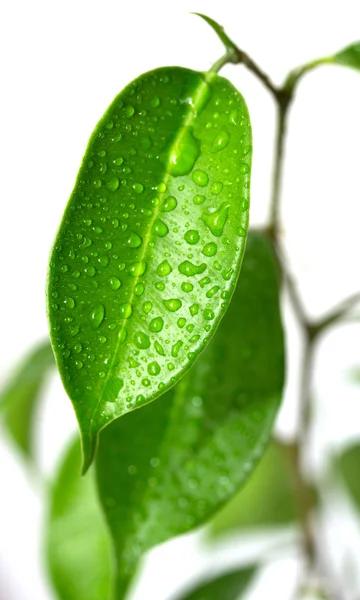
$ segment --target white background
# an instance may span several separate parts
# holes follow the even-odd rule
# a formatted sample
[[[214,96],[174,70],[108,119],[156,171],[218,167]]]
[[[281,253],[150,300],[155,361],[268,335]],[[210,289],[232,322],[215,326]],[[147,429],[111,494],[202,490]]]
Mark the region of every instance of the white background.
[[[360,38],[360,7],[358,1],[304,0],[253,0],[249,2],[234,0],[131,1],[51,0],[12,1],[3,4],[0,15],[1,89],[0,131],[1,207],[0,264],[1,283],[0,310],[1,320],[0,381],[4,380],[11,366],[33,344],[47,335],[45,308],[45,278],[49,251],[77,172],[90,132],[114,96],[131,80],[143,72],[162,65],[180,65],[205,71],[222,53],[222,46],[212,31],[189,11],[204,12],[224,25],[229,35],[280,84],[291,68],[335,51]],[[360,246],[360,74],[344,68],[325,66],[304,77],[291,112],[283,193],[283,237],[286,250],[310,315],[320,315],[347,295],[360,290],[359,256]],[[40,563],[40,531],[43,514],[40,490],[5,439],[0,440],[0,600],[51,600],[52,596]],[[317,473],[324,469],[329,452],[335,452],[349,439],[360,434],[360,390],[350,381],[350,370],[360,364],[359,341],[360,326],[338,328],[325,338],[319,349],[314,386],[316,402],[316,424],[309,454]],[[222,72],[240,89],[247,100],[253,125],[254,146],[251,220],[253,225],[266,222],[273,155],[275,113],[273,101],[265,89],[242,67],[227,66]],[[197,533],[154,552],[134,599],[167,600],[175,585],[206,566],[235,561],[243,555],[243,545],[204,552]],[[38,450],[44,473],[50,473],[60,449],[76,425],[70,405],[57,379],[50,382],[39,418],[41,433]],[[330,532],[337,578],[345,577],[344,558],[359,553],[359,530],[350,520],[351,507],[341,506]],[[265,588],[267,596],[287,600],[295,575],[296,563],[291,557],[275,566],[275,575],[268,575]],[[297,371],[291,360],[285,405],[279,417],[278,430],[289,436],[294,429],[297,382]],[[297,358],[299,343],[289,317],[291,338],[288,348]],[[356,582],[352,582],[349,598],[356,598]]]

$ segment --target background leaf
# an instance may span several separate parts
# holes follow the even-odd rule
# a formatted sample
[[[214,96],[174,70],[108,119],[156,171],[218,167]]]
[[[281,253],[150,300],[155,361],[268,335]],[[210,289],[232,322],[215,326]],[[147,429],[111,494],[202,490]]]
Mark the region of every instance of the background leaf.
[[[102,432],[96,464],[99,492],[115,543],[118,566],[117,599],[123,598],[141,554],[153,546],[204,523],[246,480],[260,456],[269,437],[280,401],[284,377],[284,342],[279,310],[279,279],[278,266],[269,241],[263,235],[252,233],[249,239],[241,277],[232,302],[212,342],[182,381],[157,401],[114,422]]]
[[[360,42],[358,42],[350,45],[340,51],[331,57],[330,56],[331,61],[337,64],[360,70]]]
[[[359,511],[360,509],[360,444],[355,444],[344,451],[339,460],[339,468],[342,476],[354,502]]]
[[[37,403],[45,379],[55,364],[53,353],[50,343],[47,341],[41,343],[32,350],[21,363],[19,367],[12,374],[0,395],[0,405],[1,415],[6,425],[7,430],[22,453],[29,459],[33,459],[33,439],[32,437],[33,421]]]
[[[156,398],[172,386],[189,367],[207,343],[226,310],[235,286],[243,255],[248,224],[251,130],[247,108],[241,95],[229,82],[213,73],[203,74],[186,69],[170,67],[146,73],[127,86],[112,103],[92,135],[54,246],[50,263],[48,290],[48,307],[52,343],[64,385],[73,402],[81,429],[86,468],[92,460],[98,431],[114,419]]]
[[[85,477],[80,477],[81,461],[80,441],[76,440],[70,447],[63,460],[50,496],[50,508],[46,532],[46,552],[49,571],[54,588],[60,600],[110,600],[111,596],[112,577],[110,536],[98,500],[93,470]]]
[[[291,473],[286,455],[286,444],[273,440],[265,452],[263,458],[256,467],[243,488],[221,509],[210,524],[210,537],[222,537],[227,534],[238,532],[244,529],[248,530],[255,527],[287,525],[297,520],[296,508],[294,503],[295,493],[291,477]]]
[[[256,572],[255,567],[250,567],[246,568],[238,569],[215,578],[198,584],[194,589],[178,597],[177,600],[240,600],[240,594],[246,591]]]

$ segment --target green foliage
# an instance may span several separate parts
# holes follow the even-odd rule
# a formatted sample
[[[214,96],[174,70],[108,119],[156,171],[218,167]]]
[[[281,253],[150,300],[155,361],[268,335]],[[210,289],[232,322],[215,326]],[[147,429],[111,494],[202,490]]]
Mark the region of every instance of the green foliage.
[[[246,591],[256,572],[255,567],[248,567],[235,570],[212,579],[201,583],[194,589],[184,595],[178,597],[177,600],[240,600],[240,594]]]
[[[28,460],[32,460],[34,448],[33,445],[33,433],[34,417],[38,399],[45,379],[49,372],[55,365],[52,349],[49,342],[42,342],[31,351],[22,362],[9,379],[6,385],[0,395],[0,414],[4,421],[7,429],[17,446]]]
[[[96,464],[99,492],[115,544],[118,568],[117,600],[122,599],[140,558],[144,552],[153,546],[202,524],[243,484],[261,455],[269,438],[281,397],[284,378],[284,342],[279,310],[279,279],[278,266],[270,243],[264,235],[252,232],[249,238],[240,280],[231,304],[213,340],[181,382],[154,403],[127,415],[111,424],[102,432]]]
[[[52,251],[48,282],[48,309],[52,344],[64,385],[74,405],[82,436],[85,469],[94,456],[98,431],[114,419],[155,399],[178,381],[209,341],[226,310],[235,287],[243,256],[248,225],[249,183],[251,160],[251,129],[246,105],[241,95],[228,81],[213,73],[205,74],[170,66],[146,73],[127,86],[112,103],[92,134],[79,174]]]
[[[81,460],[80,442],[76,440],[71,446],[62,460],[61,466],[50,495],[50,508],[46,530],[46,556],[51,580],[60,600],[109,600],[112,596],[111,581],[112,583],[111,552],[110,541],[105,521],[100,509],[93,470],[84,478],[80,478]]]
[[[350,45],[340,51],[331,57],[330,58],[331,62],[341,65],[360,70],[360,42],[358,42]]]
[[[256,467],[245,485],[219,512],[210,524],[210,537],[222,537],[226,534],[248,530],[257,527],[273,527],[290,524],[296,520],[297,516],[294,503],[294,492],[287,455],[288,451],[286,445],[280,442],[273,440],[267,449],[261,461]]]
[[[346,449],[340,457],[339,462],[339,468],[342,476],[347,487],[356,506],[360,511],[360,444],[356,444]]]

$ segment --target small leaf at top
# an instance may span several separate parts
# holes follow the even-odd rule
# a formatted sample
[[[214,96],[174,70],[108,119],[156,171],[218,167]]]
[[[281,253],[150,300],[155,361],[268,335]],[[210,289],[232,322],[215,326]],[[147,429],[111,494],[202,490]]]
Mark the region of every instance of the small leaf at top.
[[[80,477],[81,461],[80,441],[76,440],[69,448],[61,462],[61,467],[50,492],[50,507],[45,530],[45,547],[47,564],[51,581],[59,600],[110,600],[112,596],[112,552],[108,530],[98,501],[93,470],[85,477]]]
[[[251,131],[247,108],[241,94],[226,80],[212,73],[205,74],[171,66],[146,73],[127,86],[115,99],[92,134],[79,174],[52,251],[48,281],[48,310],[52,342],[63,383],[74,405],[82,436],[85,470],[94,456],[98,432],[112,420],[153,400],[167,390],[183,375],[206,345],[226,310],[235,287],[243,256],[248,225]]]
[[[232,41],[225,32],[223,27],[216,22],[216,21],[209,17],[201,13],[194,12],[193,14],[203,19],[214,31],[218,36],[221,41],[224,45],[227,53],[229,56],[229,61],[233,55],[234,59],[238,56],[238,49],[236,45]]]
[[[8,431],[18,447],[28,459],[33,459],[33,441],[32,437],[33,421],[37,403],[44,381],[49,372],[55,365],[54,356],[50,343],[46,341],[35,347],[26,357],[10,377],[7,383],[0,394],[0,414],[4,420]]]
[[[221,575],[215,578],[200,583],[191,590],[176,598],[176,600],[240,600],[240,594],[246,592],[253,579],[256,572],[256,567],[243,567]]]
[[[356,505],[358,510],[360,510],[360,444],[355,444],[345,450],[340,457],[339,462],[339,468],[342,476],[354,502]]]
[[[278,266],[269,241],[262,235],[253,233],[249,236],[241,277],[229,309],[210,344],[186,376],[173,388],[152,404],[118,419],[101,433],[96,463],[99,493],[111,530],[116,550],[118,573],[117,600],[123,599],[142,554],[152,547],[202,524],[243,485],[259,459],[269,438],[280,402],[284,378],[284,341],[279,309],[279,285]]]
[[[360,70],[360,41],[352,44],[341,50],[341,51],[330,57],[330,61],[335,63],[341,65]]]

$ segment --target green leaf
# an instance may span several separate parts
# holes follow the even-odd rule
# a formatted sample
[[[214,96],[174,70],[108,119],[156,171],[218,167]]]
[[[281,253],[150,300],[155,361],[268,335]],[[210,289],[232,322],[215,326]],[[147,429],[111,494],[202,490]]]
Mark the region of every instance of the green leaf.
[[[255,567],[249,567],[238,569],[202,583],[197,586],[196,588],[182,596],[179,596],[177,600],[240,600],[240,594],[246,591],[256,572]]]
[[[49,516],[45,533],[46,556],[52,583],[60,600],[107,600],[111,598],[112,565],[112,552],[108,530],[99,504],[93,470],[85,477],[80,477],[81,461],[80,441],[76,440],[70,447],[63,460],[56,480],[51,492]]]
[[[358,510],[360,510],[360,444],[355,444],[344,451],[339,460],[339,468],[342,476],[354,502]]]
[[[0,409],[8,431],[18,447],[27,459],[32,459],[33,449],[33,421],[37,403],[44,381],[50,371],[55,365],[52,349],[48,341],[45,341],[35,347],[25,358],[11,376],[0,395]]]
[[[200,17],[202,19],[210,26],[217,35],[225,47],[228,56],[230,61],[233,56],[234,62],[238,62],[235,57],[238,57],[239,51],[237,47],[228,36],[224,30],[224,28],[211,18],[201,13],[194,12],[193,14]]]
[[[209,533],[213,539],[244,530],[248,530],[257,527],[286,525],[296,521],[297,517],[295,508],[293,483],[287,457],[288,447],[284,444],[274,440],[267,449],[263,457],[244,486],[219,512],[210,524]]]
[[[341,65],[360,70],[360,42],[356,42],[348,46],[337,53],[330,58],[331,62]]]
[[[245,481],[259,459],[269,438],[280,402],[284,378],[284,342],[279,310],[279,280],[278,267],[270,242],[263,235],[252,233],[249,237],[241,276],[231,304],[213,340],[181,382],[155,402],[116,421],[102,432],[96,461],[99,492],[115,543],[118,566],[117,599],[122,599],[142,554],[153,546],[196,527],[205,522]]]
[[[226,310],[235,287],[243,256],[248,225],[251,130],[247,108],[241,94],[226,80],[213,73],[203,74],[177,67],[168,67],[146,73],[127,86],[112,103],[93,133],[53,248],[48,279],[48,310],[52,343],[64,385],[74,405],[82,436],[85,469],[89,466],[95,451],[98,432],[112,420],[153,400],[167,390],[183,375],[206,345]]]

